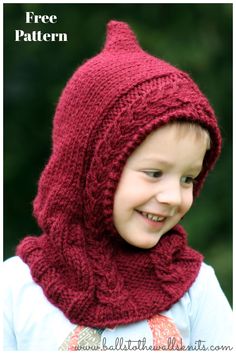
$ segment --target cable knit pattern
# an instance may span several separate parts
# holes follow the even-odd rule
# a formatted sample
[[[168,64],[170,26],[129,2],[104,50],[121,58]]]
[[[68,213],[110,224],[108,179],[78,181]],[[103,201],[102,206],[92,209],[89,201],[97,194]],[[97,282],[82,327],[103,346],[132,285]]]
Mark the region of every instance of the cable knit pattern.
[[[52,143],[52,154],[39,180],[38,192],[34,201],[34,215],[43,232],[40,237],[29,236],[23,239],[17,249],[17,254],[29,265],[33,279],[41,286],[47,299],[60,309],[71,322],[81,325],[102,328],[125,324],[151,317],[168,308],[180,299],[192,284],[199,272],[202,256],[187,245],[186,235],[182,227],[178,225],[163,236],[154,248],[147,250],[139,249],[128,244],[119,236],[113,224],[112,215],[114,194],[126,160],[138,145],[154,130],[174,120],[183,120],[197,123],[208,129],[211,136],[212,145],[206,156],[203,169],[194,188],[194,197],[198,194],[209,171],[213,167],[221,149],[221,136],[214,113],[207,100],[196,85],[187,74],[159,59],[152,56],[141,49],[133,32],[125,22],[109,21],[107,28],[107,36],[105,45],[101,52],[78,68],[68,82],[62,93],[57,106],[53,124]]]

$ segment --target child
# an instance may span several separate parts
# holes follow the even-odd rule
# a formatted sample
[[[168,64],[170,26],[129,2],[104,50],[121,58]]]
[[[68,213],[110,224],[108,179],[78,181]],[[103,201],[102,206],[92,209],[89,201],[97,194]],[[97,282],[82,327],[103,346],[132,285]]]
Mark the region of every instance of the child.
[[[129,26],[124,22],[110,21],[108,26],[106,43],[101,53],[86,62],[75,72],[62,93],[54,117],[52,154],[39,180],[38,192],[34,202],[34,215],[42,231],[41,237],[29,236],[22,240],[17,249],[17,255],[4,263],[6,277],[4,339],[6,350],[156,349],[211,349],[232,345],[231,328],[232,324],[230,307],[219,285],[212,268],[204,263],[202,255],[188,246],[185,231],[178,223],[190,208],[194,199],[198,194],[208,173],[213,167],[221,149],[221,136],[214,113],[207,100],[187,74],[142,50]]]

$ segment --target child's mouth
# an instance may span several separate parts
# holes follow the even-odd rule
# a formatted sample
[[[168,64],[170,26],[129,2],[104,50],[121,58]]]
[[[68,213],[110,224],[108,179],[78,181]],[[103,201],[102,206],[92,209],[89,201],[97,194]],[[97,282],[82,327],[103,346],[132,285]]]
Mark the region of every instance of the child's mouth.
[[[145,218],[151,221],[157,222],[158,223],[163,222],[166,218],[167,217],[156,215],[158,214],[154,214],[150,213],[137,210],[135,210]]]

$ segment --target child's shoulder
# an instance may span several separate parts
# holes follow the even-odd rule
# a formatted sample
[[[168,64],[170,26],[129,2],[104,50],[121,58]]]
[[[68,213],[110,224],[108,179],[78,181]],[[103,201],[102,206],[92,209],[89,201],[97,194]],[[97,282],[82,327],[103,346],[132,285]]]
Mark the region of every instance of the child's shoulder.
[[[211,306],[216,305],[220,303],[228,307],[229,306],[224,293],[220,285],[216,275],[213,267],[203,262],[198,275],[191,287],[189,289],[187,293],[191,303],[196,305],[196,309],[202,306]]]
[[[213,267],[204,262],[202,262],[199,272],[199,273],[193,285],[202,285],[207,282],[210,281],[215,280],[216,278],[215,272]]]
[[[22,267],[22,266],[27,268],[26,262],[25,264],[19,256],[13,256],[13,257],[6,259],[3,263],[3,267],[6,269],[11,269],[13,267],[18,266]]]
[[[23,262],[21,258],[17,256],[14,256],[4,261],[2,265],[3,275],[5,285],[8,286],[11,284],[12,286],[14,285],[15,287],[20,284],[24,284],[28,282],[32,282],[32,278],[30,272],[30,270],[27,264]]]
[[[199,289],[204,290],[203,286],[210,286],[214,284],[219,284],[219,283],[216,276],[215,271],[213,267],[204,262],[202,262],[198,275],[190,288],[190,290],[194,291],[195,290],[199,288]]]
[[[29,272],[29,268],[26,263],[24,263],[22,259],[18,256],[14,256],[10,258],[9,258],[3,262],[3,269],[6,271],[11,272],[15,272],[13,273],[20,271]]]

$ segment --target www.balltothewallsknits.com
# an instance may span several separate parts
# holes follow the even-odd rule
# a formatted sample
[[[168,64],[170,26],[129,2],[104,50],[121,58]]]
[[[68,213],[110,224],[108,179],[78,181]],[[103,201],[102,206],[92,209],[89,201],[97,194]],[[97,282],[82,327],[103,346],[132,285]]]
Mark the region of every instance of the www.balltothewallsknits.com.
[[[175,337],[169,337],[165,346],[151,346],[147,344],[146,337],[141,340],[126,340],[122,337],[117,337],[113,345],[107,343],[106,337],[104,337],[101,342],[101,346],[91,345],[85,346],[87,345],[78,345],[73,347],[73,350],[90,350],[95,351],[100,350],[104,351],[108,350],[111,351],[115,351],[119,350],[122,351],[133,350],[131,351],[140,350],[179,350],[183,351],[196,350],[201,350],[205,351],[208,350],[213,351],[226,350],[231,351],[234,349],[229,346],[215,346],[207,347],[204,343],[206,342],[202,340],[195,341],[194,345],[184,345],[181,339],[181,343],[177,343]]]

